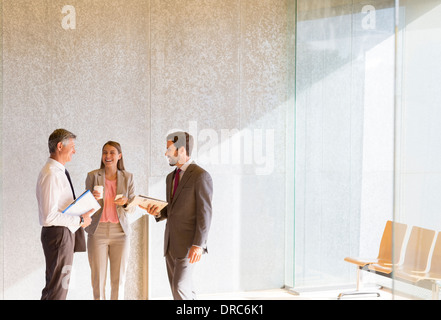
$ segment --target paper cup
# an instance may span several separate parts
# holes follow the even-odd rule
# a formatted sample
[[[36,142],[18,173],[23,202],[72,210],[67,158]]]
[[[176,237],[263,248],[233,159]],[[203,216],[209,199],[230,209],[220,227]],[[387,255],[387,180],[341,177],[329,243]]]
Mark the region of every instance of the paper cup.
[[[99,198],[97,199],[103,199],[103,191],[104,187],[102,186],[94,186],[94,190],[98,191],[100,194]]]

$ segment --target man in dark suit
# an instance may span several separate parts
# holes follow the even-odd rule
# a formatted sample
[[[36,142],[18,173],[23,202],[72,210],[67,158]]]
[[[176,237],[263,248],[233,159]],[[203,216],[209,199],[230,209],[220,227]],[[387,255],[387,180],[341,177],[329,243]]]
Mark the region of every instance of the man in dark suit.
[[[200,260],[203,253],[207,253],[207,239],[212,217],[212,204],[211,206],[213,188],[212,179],[209,173],[196,164],[190,157],[193,146],[193,137],[185,132],[175,132],[167,136],[167,150],[165,154],[169,161],[169,166],[176,166],[175,170],[166,177],[166,195],[168,206],[159,212],[155,206],[145,208],[149,214],[154,215],[158,222],[167,219],[164,240],[164,255],[166,259],[167,270],[172,293],[175,300],[184,300],[196,298],[192,283],[192,276],[194,264]]]

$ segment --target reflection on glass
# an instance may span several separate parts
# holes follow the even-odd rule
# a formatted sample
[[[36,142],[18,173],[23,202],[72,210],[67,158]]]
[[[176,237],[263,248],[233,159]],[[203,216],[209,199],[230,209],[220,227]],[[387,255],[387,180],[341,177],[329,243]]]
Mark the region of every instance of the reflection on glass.
[[[349,285],[355,284],[355,267],[343,260],[349,256],[376,257],[386,221],[393,219],[394,109],[394,60],[395,56],[394,17],[394,1],[347,1],[299,0],[297,4],[296,55],[296,135],[295,228],[295,288]]]
[[[4,258],[3,247],[3,191],[3,171],[3,151],[2,147],[3,127],[3,12],[1,11],[0,14],[0,288],[4,287],[3,283],[4,283],[3,275],[4,273],[4,263],[3,256]],[[0,293],[0,299],[4,298],[3,291],[1,288]],[[4,3],[0,2],[1,10]]]
[[[441,81],[441,22],[439,18],[441,14],[441,0],[424,1],[416,0],[400,0],[397,9],[397,80],[396,164],[395,169],[396,184],[395,209],[395,220],[410,225],[411,229],[402,252],[403,256],[394,273],[395,296],[404,294],[409,297],[419,299],[439,299],[438,285],[441,278],[441,267],[440,238],[438,234],[441,229],[440,209],[441,177],[441,128],[438,123],[441,116],[441,99],[438,88]]]

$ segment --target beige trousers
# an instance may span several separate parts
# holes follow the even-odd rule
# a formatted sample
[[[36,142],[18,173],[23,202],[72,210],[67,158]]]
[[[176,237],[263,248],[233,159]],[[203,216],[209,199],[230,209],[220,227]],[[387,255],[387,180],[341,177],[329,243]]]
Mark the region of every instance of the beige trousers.
[[[124,232],[120,224],[116,224],[107,222],[106,223],[100,222],[94,234],[89,234],[87,244],[89,262],[91,270],[91,276],[94,300],[105,300],[105,290],[107,274],[108,262],[110,262],[110,273],[111,295],[112,300],[124,299],[124,294],[125,278],[130,248],[130,240]]]

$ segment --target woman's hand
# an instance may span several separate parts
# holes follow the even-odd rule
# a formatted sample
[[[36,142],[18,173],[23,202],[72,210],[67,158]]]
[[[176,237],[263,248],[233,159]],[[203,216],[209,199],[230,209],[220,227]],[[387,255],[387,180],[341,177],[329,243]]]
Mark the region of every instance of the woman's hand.
[[[118,205],[122,206],[126,204],[128,202],[128,198],[124,197],[121,197],[114,201],[115,204]]]

